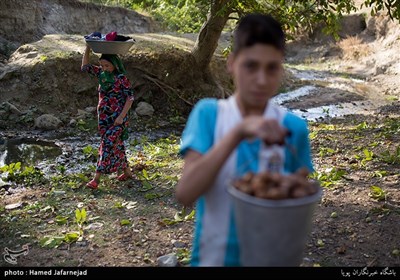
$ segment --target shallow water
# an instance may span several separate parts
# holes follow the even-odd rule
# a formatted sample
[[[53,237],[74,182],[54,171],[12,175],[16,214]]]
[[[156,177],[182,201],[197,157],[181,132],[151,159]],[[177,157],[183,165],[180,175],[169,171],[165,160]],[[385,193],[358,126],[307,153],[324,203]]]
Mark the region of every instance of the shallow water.
[[[53,160],[62,154],[62,149],[57,145],[54,142],[41,140],[30,138],[20,138],[16,139],[8,139],[4,140],[0,146],[0,167],[14,162],[21,162],[22,166],[26,166],[35,165],[46,160]]]
[[[275,103],[288,109],[297,115],[308,120],[315,121],[322,120],[327,118],[338,117],[354,114],[371,114],[379,107],[390,102],[383,99],[379,100],[369,100],[367,96],[372,93],[364,94],[359,90],[360,84],[366,83],[363,80],[351,78],[345,78],[323,71],[301,70],[288,68],[297,79],[308,82],[309,84],[288,92],[280,94],[272,99]],[[315,95],[318,95],[318,99],[322,101],[330,96],[340,91],[344,91],[359,97],[365,97],[365,100],[351,100],[348,102],[337,102],[333,104],[326,105],[301,109],[291,108],[284,103],[293,102],[306,102],[307,99],[316,98]]]
[[[65,170],[65,174],[70,174],[82,172],[94,172],[97,158],[89,151],[97,151],[100,144],[100,137],[96,136],[90,137],[80,136],[72,136],[59,135],[59,138],[55,137],[50,137],[44,140],[45,136],[41,137],[38,134],[37,138],[31,137],[4,139],[6,138],[0,138],[0,167],[7,165],[11,163],[21,162],[21,167],[30,166],[34,166],[38,168],[47,175],[60,174],[60,166]],[[157,129],[159,130],[140,132],[131,132],[129,138],[125,143],[126,151],[128,158],[131,157],[134,151],[142,149],[143,144],[162,138],[168,137],[172,134],[176,135],[180,132],[169,129]],[[4,175],[0,174],[0,180]]]

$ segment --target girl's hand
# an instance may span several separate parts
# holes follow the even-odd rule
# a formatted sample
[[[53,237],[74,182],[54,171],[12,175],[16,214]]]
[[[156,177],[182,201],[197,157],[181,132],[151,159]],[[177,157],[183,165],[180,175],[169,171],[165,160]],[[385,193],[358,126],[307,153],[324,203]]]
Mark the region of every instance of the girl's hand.
[[[247,116],[243,121],[238,127],[238,130],[240,134],[242,139],[251,138],[260,138],[267,144],[284,144],[285,138],[288,134],[288,130],[280,125],[275,119],[266,119],[261,116]]]
[[[120,125],[123,123],[123,117],[120,115],[115,119],[114,124],[115,126]]]

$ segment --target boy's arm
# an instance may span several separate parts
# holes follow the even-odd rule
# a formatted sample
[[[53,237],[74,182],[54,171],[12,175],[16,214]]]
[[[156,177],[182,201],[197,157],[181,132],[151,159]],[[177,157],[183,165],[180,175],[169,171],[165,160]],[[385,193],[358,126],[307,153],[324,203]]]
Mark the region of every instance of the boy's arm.
[[[243,139],[257,137],[262,139],[268,144],[283,144],[287,130],[279,125],[276,120],[267,120],[261,116],[250,116],[245,118],[242,122],[229,132],[217,143],[213,146],[203,155],[193,150],[189,150],[186,154],[185,159],[185,163],[182,176],[177,186],[176,193],[177,198],[183,205],[191,205],[194,201],[208,190],[212,185],[224,163],[235,148]]]
[[[203,155],[193,150],[188,150],[184,158],[185,162],[182,176],[177,185],[176,192],[177,199],[184,205],[190,205],[199,197],[203,194],[211,187],[221,168],[229,156],[242,139],[239,128],[239,126],[230,132],[220,141],[210,149],[207,153]]]

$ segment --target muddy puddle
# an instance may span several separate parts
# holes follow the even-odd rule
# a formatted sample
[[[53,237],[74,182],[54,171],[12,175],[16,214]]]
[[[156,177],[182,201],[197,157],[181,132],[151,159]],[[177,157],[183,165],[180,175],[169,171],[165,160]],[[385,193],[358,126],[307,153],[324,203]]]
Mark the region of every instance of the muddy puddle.
[[[53,142],[35,139],[33,138],[18,138],[16,139],[9,139],[1,141],[0,150],[0,166],[7,165],[14,162],[19,162],[23,163],[23,166],[37,165],[45,160],[55,160],[58,156],[62,154],[62,149]]]

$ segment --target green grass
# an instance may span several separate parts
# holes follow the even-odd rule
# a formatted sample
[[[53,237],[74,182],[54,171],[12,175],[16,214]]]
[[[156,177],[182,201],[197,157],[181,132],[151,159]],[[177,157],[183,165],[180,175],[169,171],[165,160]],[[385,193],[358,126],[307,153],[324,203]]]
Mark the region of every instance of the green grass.
[[[173,216],[179,209],[175,209],[175,204],[171,204],[171,199],[174,195],[174,188],[182,167],[182,159],[178,156],[179,138],[174,135],[151,142],[144,138],[137,144],[142,147],[142,151],[133,151],[133,156],[128,159],[132,166],[139,163],[145,164],[145,169],[135,172],[140,180],[121,183],[116,181],[113,176],[103,177],[99,189],[94,191],[83,187],[92,174],[82,173],[55,175],[48,180],[41,180],[36,184],[25,185],[33,192],[37,193],[33,199],[25,199],[22,207],[12,210],[7,210],[1,204],[0,219],[0,236],[2,237],[1,246],[10,243],[28,242],[37,247],[53,248],[64,243],[74,243],[79,239],[87,239],[92,236],[90,241],[101,246],[108,243],[104,239],[113,239],[123,227],[129,229],[137,225],[142,217],[152,217],[162,223],[162,218]],[[14,180],[20,181],[22,177],[25,182],[33,182],[37,175],[34,171],[23,175],[19,165],[12,165],[3,168],[4,172],[12,171]],[[85,229],[90,225],[98,222],[103,224],[101,228],[91,229]],[[77,210],[86,209],[86,216],[77,215]],[[91,156],[93,151],[88,148],[81,153]],[[142,186],[144,182],[151,184],[152,188],[147,189]],[[55,260],[54,264],[65,264]]]

